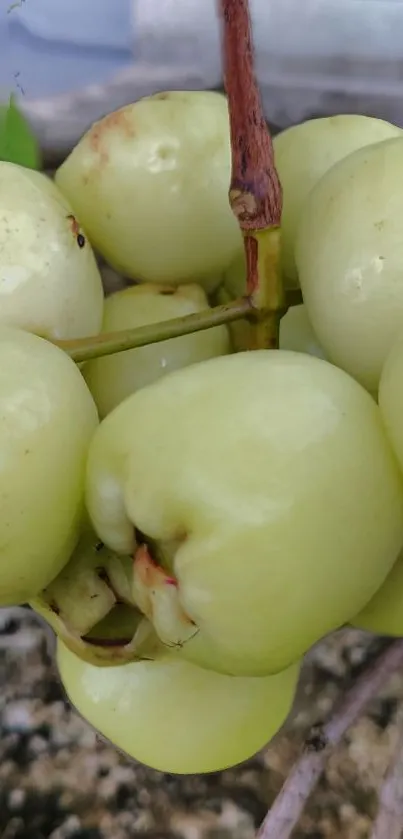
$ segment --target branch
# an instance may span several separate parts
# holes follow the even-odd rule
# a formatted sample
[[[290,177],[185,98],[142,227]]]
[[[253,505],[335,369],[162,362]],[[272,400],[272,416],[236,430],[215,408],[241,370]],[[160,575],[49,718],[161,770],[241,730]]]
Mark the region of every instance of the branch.
[[[271,809],[267,815],[258,833],[257,839],[290,839],[293,829],[297,824],[307,801],[323,771],[327,759],[333,747],[337,746],[347,730],[361,713],[368,702],[373,699],[384,684],[396,670],[403,666],[403,638],[392,642],[377,659],[357,680],[336,709],[331,719],[322,727],[315,726],[306,740],[304,751],[289,775]],[[383,833],[382,839],[395,839],[393,834]],[[382,834],[377,834],[375,839],[380,839]]]
[[[401,715],[399,722],[399,734],[394,757],[387,773],[381,789],[378,814],[371,834],[370,839],[401,839],[403,828],[403,715]]]
[[[230,203],[244,236],[247,270],[247,291],[260,314],[261,328],[257,327],[256,336],[256,346],[278,347],[278,338],[280,314],[284,307],[283,291],[279,263],[279,240],[282,205],[282,192],[274,161],[273,145],[265,121],[258,88],[254,73],[254,66],[250,16],[248,0],[217,0],[222,22],[222,46],[225,88],[228,99],[232,155],[232,174],[229,196]]]
[[[67,352],[74,361],[78,363],[92,359],[163,341],[203,330],[249,317],[254,318],[254,309],[250,300],[246,297],[219,306],[189,315],[114,333],[99,335],[82,339],[54,342],[62,349]]]

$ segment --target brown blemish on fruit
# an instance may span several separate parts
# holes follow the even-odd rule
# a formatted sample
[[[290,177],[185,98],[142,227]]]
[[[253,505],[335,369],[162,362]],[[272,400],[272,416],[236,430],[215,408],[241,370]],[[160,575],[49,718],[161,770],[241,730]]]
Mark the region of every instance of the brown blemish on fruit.
[[[78,222],[73,214],[70,214],[66,216],[70,223],[70,227],[72,232],[75,237],[76,239],[80,231],[80,227],[78,223]]]
[[[77,243],[79,248],[82,249],[85,245],[86,241],[85,237],[81,231],[80,226],[77,220],[73,214],[67,215],[67,219],[70,223],[71,231]]]
[[[109,161],[109,155],[105,147],[105,141],[109,132],[113,131],[122,133],[126,138],[131,138],[135,136],[135,131],[126,111],[123,108],[108,115],[95,124],[88,134],[88,141],[92,150],[99,156],[99,167],[106,165]]]

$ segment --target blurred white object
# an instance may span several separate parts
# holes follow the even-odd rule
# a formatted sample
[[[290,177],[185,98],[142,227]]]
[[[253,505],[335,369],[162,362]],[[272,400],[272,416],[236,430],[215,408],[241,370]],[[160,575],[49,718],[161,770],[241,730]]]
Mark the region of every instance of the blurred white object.
[[[274,125],[285,127],[315,115],[326,115],[338,112],[356,112],[385,118],[403,125],[403,0],[285,0],[250,0],[257,69],[266,115]],[[171,62],[194,62],[210,80],[221,76],[219,33],[215,0],[135,0],[139,28],[142,34],[139,45],[140,53],[145,60],[156,62],[162,54]]]
[[[23,0],[8,13],[4,9],[13,0],[2,0],[0,15],[0,85],[10,85],[10,72],[6,83],[4,69],[11,66],[18,75],[13,88],[23,87],[25,92],[21,99],[45,146],[66,150],[93,121],[108,111],[148,94],[164,89],[214,88],[222,85],[219,26],[215,0]],[[284,127],[313,116],[345,112],[355,112],[379,116],[403,126],[403,0],[251,0],[257,68],[266,116],[278,127]],[[13,21],[12,37],[5,38],[5,26],[9,31]]]

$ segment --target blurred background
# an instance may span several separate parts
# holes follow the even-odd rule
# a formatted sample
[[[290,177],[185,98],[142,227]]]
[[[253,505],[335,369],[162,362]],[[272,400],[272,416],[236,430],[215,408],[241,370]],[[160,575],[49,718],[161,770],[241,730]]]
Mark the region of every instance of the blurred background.
[[[335,703],[369,660],[377,654],[383,642],[358,631],[343,630],[314,648],[307,659],[293,715],[270,747],[243,766],[205,777],[179,778],[155,772],[131,762],[99,738],[70,708],[57,681],[50,633],[25,609],[0,609],[0,839],[172,839],[251,839],[290,769],[310,725],[327,717]],[[143,96],[163,89],[220,89],[222,82],[218,24],[214,0],[19,0],[0,0],[0,93],[5,102],[12,91],[38,133],[49,166],[61,158],[93,121],[109,111]],[[313,116],[347,112],[370,114],[403,125],[403,0],[260,0],[251,0],[258,74],[267,119],[277,130]],[[377,791],[397,741],[397,720],[403,708],[403,676],[396,675],[335,751],[295,833],[295,839],[366,839],[377,807]]]
[[[94,120],[106,112],[141,96],[166,88],[220,88],[222,81],[218,24],[214,0],[0,0],[0,90],[6,98],[13,89],[36,128],[47,151],[52,154],[63,153]],[[403,4],[402,0],[286,0],[251,0],[257,68],[266,115],[272,125],[282,128],[312,116],[344,112],[371,114],[403,125]]]

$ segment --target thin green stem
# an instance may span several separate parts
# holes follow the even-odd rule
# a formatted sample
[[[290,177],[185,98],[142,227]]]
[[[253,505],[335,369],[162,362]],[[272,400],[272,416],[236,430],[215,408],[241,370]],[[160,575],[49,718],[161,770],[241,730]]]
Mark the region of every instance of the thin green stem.
[[[178,337],[242,319],[255,316],[255,310],[247,296],[222,305],[186,316],[109,334],[103,334],[83,339],[56,342],[74,361],[78,363],[113,354]]]

